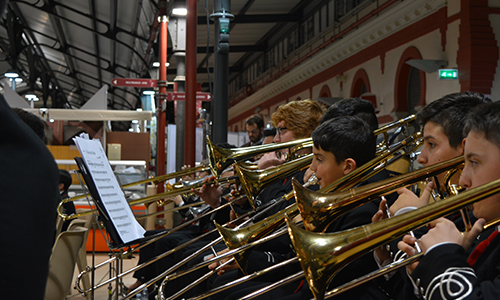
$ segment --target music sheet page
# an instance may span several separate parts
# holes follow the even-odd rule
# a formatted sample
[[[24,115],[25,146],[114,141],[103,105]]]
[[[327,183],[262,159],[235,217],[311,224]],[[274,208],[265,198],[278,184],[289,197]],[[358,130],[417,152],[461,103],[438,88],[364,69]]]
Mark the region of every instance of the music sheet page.
[[[115,176],[99,140],[91,140],[87,138],[77,137],[74,139],[89,172],[93,179],[101,200],[121,238],[124,244],[144,237],[145,230],[137,221],[134,216],[131,208],[128,204]]]

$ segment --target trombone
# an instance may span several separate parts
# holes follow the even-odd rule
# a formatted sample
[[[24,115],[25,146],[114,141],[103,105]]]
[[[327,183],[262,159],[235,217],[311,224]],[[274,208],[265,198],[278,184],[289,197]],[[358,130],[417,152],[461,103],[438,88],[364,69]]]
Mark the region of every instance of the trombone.
[[[211,171],[210,167],[201,165],[199,166],[167,174],[161,175],[155,177],[144,179],[137,181],[125,184],[122,185],[122,188],[125,188],[134,186],[147,183],[152,183],[156,184],[175,178],[180,177],[191,174],[197,172]],[[83,198],[88,194],[83,194],[72,197],[66,202],[78,200]]]
[[[262,237],[279,227],[284,223],[284,213],[293,214],[297,214],[297,202],[284,209],[286,210],[277,213],[249,227],[234,230],[218,227],[219,231],[229,249],[234,249],[223,255],[194,266],[191,268],[166,277],[160,287],[160,296],[163,297],[163,288],[166,282],[184,275],[198,269],[222,258],[228,257],[238,253],[235,257],[236,261],[244,273],[245,273],[248,256],[242,249],[248,249],[249,244],[253,246],[263,241]],[[345,189],[350,188],[366,178],[371,176],[382,169],[380,166],[371,172],[366,172],[383,161],[412,142],[420,138],[420,133],[417,133],[412,136],[384,151],[371,161],[358,168],[352,172],[326,187],[321,191],[329,191],[340,188]],[[292,198],[292,192],[284,196],[285,201]],[[285,233],[284,229],[272,237]]]
[[[207,148],[209,156],[210,166],[213,175],[220,175],[221,172],[236,161],[247,160],[257,155],[284,149],[290,149],[291,155],[288,155],[288,159],[296,158],[296,153],[305,148],[312,147],[313,143],[311,138],[306,138],[289,142],[268,144],[249,147],[228,149],[215,146],[207,136]],[[374,131],[375,136],[382,134],[384,135],[384,141],[377,146],[377,149],[382,150],[389,147],[389,139],[388,132],[392,129],[407,125],[416,119],[416,115],[414,114],[386,125]]]
[[[414,262],[420,259],[424,255],[422,252],[414,255],[410,257],[400,259],[392,263],[370,273],[337,287],[332,290],[325,293],[325,298],[327,299],[349,290],[358,286],[371,280],[392,272],[398,269]],[[497,225],[500,223],[500,218],[491,221],[484,225],[483,230],[487,230],[489,227]]]
[[[290,172],[295,172],[309,165],[313,155],[308,155],[276,167],[261,171],[265,176],[252,176],[251,173],[256,171],[247,171],[243,169],[240,176],[248,176],[246,180],[251,182],[255,187],[260,187],[261,189],[274,181],[279,174],[287,174]],[[153,237],[153,238],[146,243],[134,248],[131,248],[121,255],[125,257],[137,250],[168,235],[181,229],[211,214],[212,213],[225,208],[240,199],[233,199],[227,203],[196,217],[195,218],[168,231]],[[92,288],[98,288],[126,275],[138,269],[137,267],[118,275],[102,283]],[[146,266],[176,251],[170,251],[148,261],[142,266]],[[93,268],[96,269],[113,261],[117,258],[114,257]],[[90,292],[90,290],[84,290],[79,285],[79,280],[77,282],[77,290],[84,294]],[[195,238],[181,247],[176,247],[175,250],[178,250],[196,241]],[[92,270],[90,268],[87,270],[82,272],[78,277],[79,279]],[[205,236],[215,231],[215,229],[206,233],[202,236]],[[259,193],[259,188],[256,188],[255,192]],[[258,182],[253,182],[254,179]]]
[[[213,175],[219,177],[223,170],[230,166],[229,161],[232,163],[247,159],[259,154],[286,148],[291,147],[290,144],[298,148],[312,147],[312,143],[305,139],[292,142],[264,145],[243,148],[225,149],[214,146],[209,140],[207,140],[209,153],[217,153],[217,157],[211,157],[209,167],[200,166],[168,174],[123,185],[123,187],[127,187],[150,182],[161,182],[173,178],[179,177],[199,171],[206,171],[211,170]],[[129,206],[156,201],[160,205],[164,205],[170,202],[161,202],[162,199],[192,191],[191,188],[200,188],[204,183],[199,183],[189,187],[174,188],[174,190],[129,201]],[[62,212],[62,204],[82,198],[86,195],[81,195],[73,198],[66,199],[60,202],[57,209],[59,215],[64,221],[74,219],[83,216],[91,214],[93,210],[86,211],[78,214],[74,214],[70,216]],[[243,176],[258,171],[251,164],[243,163]],[[219,179],[210,183],[225,182],[229,182],[229,179]],[[265,176],[266,173],[261,172],[259,177]],[[151,214],[140,217],[143,218],[151,216]],[[220,166],[223,165],[223,169],[215,166]],[[236,176],[231,178],[236,180]],[[250,198],[254,199],[255,195]]]
[[[325,291],[328,284],[341,268],[356,258],[386,243],[435,219],[446,215],[500,192],[500,179],[491,182],[475,188],[430,204],[416,210],[371,224],[354,228],[336,233],[317,233],[309,232],[299,228],[287,219],[288,230],[308,283],[316,300],[324,300]]]
[[[127,202],[130,206],[147,203],[160,200],[166,198],[190,192],[192,188],[201,188],[205,184],[211,184],[230,183],[235,182],[238,176],[232,176],[224,178],[217,179],[213,182],[201,183],[191,186],[185,186],[162,193],[149,196],[129,201]],[[69,198],[71,199],[66,199],[60,202],[58,206],[57,211],[60,217],[65,221],[70,220],[84,216],[92,214],[95,210],[93,208],[83,212],[70,215],[64,214],[62,211],[62,206],[63,204],[74,200],[74,198]],[[163,203],[167,205],[167,201]],[[141,216],[144,217],[150,217],[148,216]],[[164,213],[165,211],[161,212]]]
[[[264,153],[276,151],[284,149],[294,149],[295,152],[301,149],[312,147],[312,138],[307,138],[281,143],[274,143],[249,147],[227,149],[218,147],[212,143],[207,136],[207,148],[209,156],[210,166],[213,175],[217,176],[221,174],[223,170],[224,170],[235,162],[247,160]],[[290,159],[293,156],[289,156]]]
[[[453,159],[431,166],[416,170],[406,174],[386,179],[382,181],[373,183],[357,188],[331,194],[326,194],[319,192],[315,192],[302,188],[295,179],[293,185],[297,204],[306,206],[314,206],[310,203],[316,203],[319,199],[323,202],[320,208],[327,209],[327,217],[322,214],[315,217],[321,218],[324,224],[319,224],[318,229],[325,227],[341,215],[346,212],[360,205],[373,200],[394,190],[420,181],[424,179],[450,169],[455,168],[463,163],[463,157],[458,157]],[[240,283],[254,278],[274,270],[277,266],[275,266],[262,270],[230,283],[198,296],[197,299],[202,299]],[[192,268],[205,266],[226,257],[233,256],[238,253],[264,241],[258,240],[258,241],[230,251],[196,266]],[[274,288],[303,276],[303,272],[291,276],[286,280],[280,281],[272,287]],[[297,261],[297,258],[293,258],[283,262],[279,265],[286,265]],[[258,295],[270,291],[270,287],[266,287],[262,291],[258,291]],[[275,233],[273,237],[275,237],[286,232],[284,229]],[[294,216],[288,213],[293,210],[289,207],[285,213],[290,218]],[[307,247],[304,251],[308,252]]]

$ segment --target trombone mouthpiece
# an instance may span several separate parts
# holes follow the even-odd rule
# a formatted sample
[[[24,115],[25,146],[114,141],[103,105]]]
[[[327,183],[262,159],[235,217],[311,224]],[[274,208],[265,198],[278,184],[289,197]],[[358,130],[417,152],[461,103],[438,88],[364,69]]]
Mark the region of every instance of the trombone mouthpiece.
[[[316,185],[318,184],[318,180],[314,172],[309,178],[307,182],[306,181],[305,186],[309,186]]]

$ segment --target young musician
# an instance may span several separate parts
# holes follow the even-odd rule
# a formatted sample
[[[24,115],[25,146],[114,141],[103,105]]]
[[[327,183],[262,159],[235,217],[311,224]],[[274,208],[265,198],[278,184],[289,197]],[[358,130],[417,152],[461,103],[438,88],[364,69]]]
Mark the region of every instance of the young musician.
[[[480,93],[466,92],[450,94],[432,102],[423,108],[417,115],[417,120],[420,124],[423,131],[424,144],[416,161],[426,167],[462,155],[463,151],[462,141],[465,136],[463,130],[468,113],[475,107],[492,101]],[[437,183],[433,180],[425,189],[420,198],[407,188],[398,189],[399,196],[396,202],[389,207],[391,215],[398,215],[422,207],[428,203],[430,194],[433,188],[444,193],[444,179],[445,173],[436,176]],[[375,259],[379,265],[385,265],[406,255],[397,248],[397,242],[392,242],[390,246],[390,252],[384,247],[377,248],[374,252]],[[400,293],[405,274],[395,272],[396,276],[386,276],[390,281],[386,283],[381,282],[385,290],[395,297]],[[375,222],[386,217],[385,201],[382,201],[378,211],[371,220]],[[449,219],[455,221],[459,227],[465,228],[460,213],[456,212],[448,216]],[[426,232],[425,228],[414,232],[418,236]]]
[[[467,92],[463,93],[455,93],[447,95],[425,106],[417,115],[417,119],[422,128],[424,144],[416,161],[426,167],[440,162],[448,160],[463,154],[463,148],[462,141],[464,137],[463,130],[467,115],[472,109],[478,105],[490,102],[492,101],[482,94],[473,92]],[[420,207],[428,204],[429,193],[426,193],[424,197],[419,198],[408,189],[399,189],[400,196],[395,204],[390,207],[391,214],[394,215],[402,208],[407,207]],[[426,191],[430,191],[431,187],[445,194],[444,180],[445,172],[435,177],[437,183],[433,178],[433,183]]]
[[[405,298],[413,299],[498,299],[500,295],[500,237],[495,235],[498,231],[498,225],[483,232],[476,238],[482,230],[484,224],[500,217],[500,195],[496,194],[473,204],[473,213],[478,219],[470,233],[463,234],[456,228],[455,224],[445,218],[441,218],[430,223],[431,228],[428,233],[420,238],[419,244],[425,255],[416,266],[412,265],[408,270],[414,284],[405,287]],[[500,103],[496,102],[477,107],[468,118],[464,131],[467,136],[464,142],[465,165],[459,184],[468,189],[472,189],[486,183],[500,179]],[[413,255],[415,251],[412,247],[417,240],[413,237],[406,235],[398,246],[409,255]]]

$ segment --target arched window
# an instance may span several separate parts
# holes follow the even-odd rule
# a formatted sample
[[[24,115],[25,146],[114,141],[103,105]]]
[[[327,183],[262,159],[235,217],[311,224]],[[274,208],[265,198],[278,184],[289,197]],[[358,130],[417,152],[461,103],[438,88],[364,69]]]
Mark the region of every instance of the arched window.
[[[395,105],[394,112],[403,112],[406,114],[411,114],[416,112],[415,107],[425,105],[425,92],[426,88],[425,73],[407,64],[406,61],[413,59],[423,59],[419,52],[415,47],[410,47],[405,50],[400,59],[396,74],[394,95],[395,97],[394,101]]]
[[[319,96],[320,98],[324,98],[331,97],[331,92],[328,86],[327,85],[323,85],[320,91]]]
[[[369,101],[373,104],[376,109],[377,105],[376,97],[371,91],[370,85],[367,73],[364,69],[359,69],[354,76],[353,81],[351,88],[351,97],[357,97],[362,98]]]

